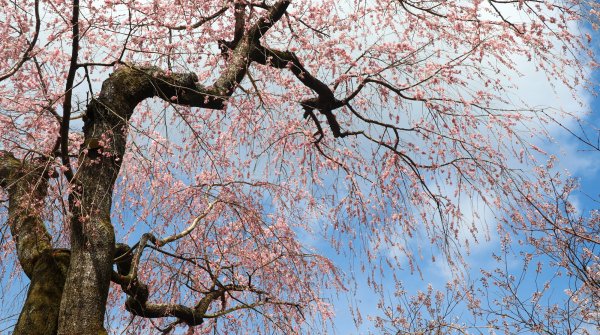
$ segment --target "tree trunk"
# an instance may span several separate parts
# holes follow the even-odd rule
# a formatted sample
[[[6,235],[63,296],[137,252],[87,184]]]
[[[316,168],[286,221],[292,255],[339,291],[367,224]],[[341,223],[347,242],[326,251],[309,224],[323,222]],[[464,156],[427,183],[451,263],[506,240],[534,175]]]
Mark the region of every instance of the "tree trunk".
[[[58,335],[82,334],[106,334],[103,324],[115,250],[115,241],[114,230],[110,220],[113,188],[120,169],[126,143],[127,122],[138,102],[126,94],[132,90],[122,86],[125,78],[120,73],[116,73],[104,82],[100,96],[88,105],[84,122],[84,140],[79,159],[79,168],[72,182],[73,188],[69,201],[72,212],[71,227],[71,260],[61,303]]]
[[[9,193],[8,224],[12,235],[15,241],[19,262],[25,273],[30,279],[30,284],[27,297],[14,330],[14,335],[49,335],[56,334],[58,323],[59,305],[62,294],[69,258],[67,252],[52,249],[51,239],[44,225],[39,209],[43,204],[48,185],[48,161],[40,160],[20,161],[11,154],[6,152],[0,152],[0,185]]]
[[[71,251],[70,264],[60,306],[58,335],[83,334],[106,334],[103,324],[115,252],[115,241],[114,230],[110,218],[113,188],[118,176],[126,146],[128,122],[136,106],[145,99],[157,95],[164,98],[177,94],[175,87],[179,89],[195,84],[195,79],[177,75],[175,79],[166,77],[157,68],[139,69],[123,67],[112,74],[103,84],[99,97],[91,101],[87,108],[84,120],[84,143],[80,150],[79,167],[72,182],[72,191],[69,201],[72,214],[71,223]]]
[[[103,84],[99,97],[89,103],[84,120],[84,143],[80,149],[79,166],[71,182],[71,193],[69,197],[71,240],[70,258],[66,252],[53,250],[50,237],[46,230],[41,217],[34,210],[43,206],[47,185],[47,171],[40,165],[18,160],[9,153],[0,152],[0,186],[9,191],[9,221],[13,237],[16,241],[20,264],[31,281],[26,301],[15,329],[15,334],[57,334],[62,335],[85,334],[107,334],[103,326],[115,252],[115,237],[110,218],[113,188],[119,173],[126,145],[128,121],[136,106],[144,99],[157,96],[170,102],[175,95],[178,104],[222,110],[225,101],[244,74],[249,61],[247,55],[250,47],[247,42],[242,51],[235,54],[234,70],[226,71],[213,87],[205,88],[197,84],[196,74],[167,74],[155,67],[135,68],[125,66],[114,72]]]
[[[15,327],[13,335],[52,335],[57,334],[59,309],[64,286],[66,273],[68,268],[69,258],[68,252],[58,251],[53,252],[48,250],[41,255],[35,265],[31,276],[31,280],[26,300],[23,307],[18,321]]]

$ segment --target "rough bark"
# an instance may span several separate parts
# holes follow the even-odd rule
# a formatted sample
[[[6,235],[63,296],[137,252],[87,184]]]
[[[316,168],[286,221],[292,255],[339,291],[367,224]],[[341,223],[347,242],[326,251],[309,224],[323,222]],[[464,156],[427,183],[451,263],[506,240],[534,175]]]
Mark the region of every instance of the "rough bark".
[[[223,107],[222,100],[215,98],[207,99],[202,87],[196,86],[197,76],[190,74],[176,74],[168,76],[155,67],[137,68],[125,66],[114,72],[104,83],[100,95],[88,105],[84,122],[84,140],[79,159],[79,168],[72,182],[73,190],[69,201],[72,210],[71,229],[71,252],[70,265],[61,302],[58,334],[101,334],[106,332],[103,327],[103,322],[115,251],[115,241],[114,230],[110,220],[113,187],[119,172],[126,145],[128,121],[136,106],[144,99],[155,96],[168,99],[173,96],[179,97],[181,103],[206,107]]]
[[[71,227],[71,260],[61,303],[58,334],[101,334],[106,333],[103,326],[104,317],[114,255],[115,243],[114,230],[110,220],[113,187],[118,174],[125,149],[127,121],[137,103],[130,94],[136,83],[128,82],[122,71],[116,73],[104,82],[100,96],[88,105],[84,125],[84,140],[79,159],[79,168],[72,182],[73,190],[69,200],[72,212]]]
[[[211,87],[200,86],[196,74],[168,74],[157,68],[123,65],[104,81],[100,95],[88,104],[84,120],[84,142],[80,150],[77,172],[68,176],[71,187],[69,199],[71,240],[71,253],[52,249],[50,238],[39,215],[27,208],[38,208],[42,205],[47,186],[44,169],[31,168],[7,152],[0,161],[0,185],[9,191],[11,231],[16,241],[19,260],[25,272],[32,279],[27,299],[14,334],[57,334],[61,335],[82,334],[106,334],[103,324],[111,278],[122,286],[128,297],[126,307],[131,313],[144,317],[158,317],[173,316],[191,325],[200,324],[211,301],[223,295],[226,290],[240,290],[248,288],[224,287],[210,293],[194,309],[183,306],[152,304],[148,302],[148,289],[134,274],[114,273],[112,269],[116,254],[114,229],[110,219],[113,188],[118,176],[126,146],[128,122],[136,106],[145,99],[155,97],[177,104],[212,109],[223,109],[226,102],[246,75],[249,65],[254,62],[280,69],[288,67],[302,83],[317,93],[318,97],[301,103],[310,114],[314,108],[325,114],[336,137],[343,136],[331,110],[342,106],[329,87],[308,73],[294,54],[261,47],[260,39],[284,14],[291,1],[277,1],[244,35],[243,31],[244,15],[236,15],[236,29],[234,41],[223,43],[228,59],[228,65]],[[60,134],[68,134],[68,122],[64,121]],[[22,201],[28,192],[36,194],[28,201]],[[62,154],[69,152],[64,144]]]
[[[0,186],[8,192],[9,198],[8,222],[12,236],[15,241],[19,262],[25,273],[30,279],[30,284],[26,300],[13,333],[15,335],[27,334],[38,335],[45,335],[56,334],[58,323],[59,304],[62,294],[66,270],[68,266],[68,254],[63,251],[52,249],[51,240],[39,212],[45,198],[48,185],[47,174],[47,160],[19,160],[9,153],[0,151]]]
[[[21,160],[6,152],[0,152],[0,186],[9,193],[9,226],[17,248],[18,259],[25,273],[31,280],[27,298],[15,329],[15,334],[105,334],[103,323],[115,249],[114,231],[110,219],[113,187],[119,171],[126,144],[127,123],[135,107],[144,99],[155,96],[170,100],[171,96],[178,96],[181,104],[218,109],[223,108],[224,98],[216,91],[222,91],[222,87],[206,89],[196,84],[197,78],[194,74],[174,74],[167,76],[159,68],[149,67],[143,68],[123,67],[110,76],[104,83],[100,95],[88,105],[84,125],[85,140],[79,156],[79,168],[72,181],[72,193],[69,200],[71,211],[71,248],[70,257],[64,252],[53,250],[50,238],[38,210],[43,207],[48,185],[48,170],[49,160]]]
[[[53,251],[47,250],[41,254],[33,269],[31,280],[26,300],[23,307],[18,321],[13,333],[13,335],[53,335],[57,333],[58,325],[59,306],[63,291],[66,273],[68,268],[69,258],[68,252],[61,250]]]

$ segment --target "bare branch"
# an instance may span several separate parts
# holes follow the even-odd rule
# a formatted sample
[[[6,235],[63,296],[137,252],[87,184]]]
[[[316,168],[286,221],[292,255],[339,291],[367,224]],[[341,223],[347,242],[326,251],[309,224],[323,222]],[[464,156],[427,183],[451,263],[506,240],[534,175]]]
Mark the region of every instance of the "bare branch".
[[[163,239],[155,241],[155,244],[159,247],[179,239],[189,234],[196,228],[200,221],[206,217],[214,206],[218,201],[210,203],[203,213],[195,218],[192,222],[187,228],[180,232],[172,235]]]

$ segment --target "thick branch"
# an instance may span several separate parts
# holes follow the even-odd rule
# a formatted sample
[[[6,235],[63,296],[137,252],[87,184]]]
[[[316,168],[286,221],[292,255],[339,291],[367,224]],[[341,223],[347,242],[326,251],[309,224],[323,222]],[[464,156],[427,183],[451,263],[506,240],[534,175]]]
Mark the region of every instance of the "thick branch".
[[[10,153],[0,150],[0,187],[4,188],[9,194],[9,215],[8,224],[16,245],[19,262],[25,273],[30,279],[27,295],[14,331],[14,335],[51,335],[56,334],[58,323],[59,305],[62,294],[69,261],[68,253],[61,250],[52,250],[51,239],[40,215],[48,185],[48,161],[36,159],[17,159]]]
[[[112,281],[120,285],[122,289],[128,296],[125,306],[128,311],[135,315],[147,318],[176,317],[191,326],[200,325],[203,321],[202,313],[189,307],[177,304],[158,304],[148,303],[149,293],[148,286],[137,279],[137,271],[143,251],[148,241],[156,242],[156,238],[150,234],[144,234],[136,247],[135,253],[130,248],[124,244],[120,244],[115,255],[117,260],[118,272],[112,272]]]
[[[239,41],[243,38],[245,27],[246,22],[245,11],[246,5],[242,4],[236,3],[234,7],[235,13],[234,12],[235,18],[235,22],[234,37],[232,42],[234,47],[236,46]]]
[[[253,41],[256,42],[276,23],[282,18],[291,2],[292,1],[286,0],[282,0],[284,1],[279,1],[270,7],[267,14],[259,19],[251,28],[248,34]]]
[[[72,108],[72,98],[75,76],[78,68],[77,63],[79,48],[79,0],[73,0],[71,24],[72,26],[71,57],[66,82],[65,93],[63,107],[63,114],[60,127],[60,143],[62,164],[67,167],[65,174],[68,180],[72,179],[73,175],[70,164],[69,151],[68,146],[69,142],[68,137],[69,132]]]
[[[89,104],[84,119],[84,140],[79,158],[79,169],[72,179],[72,191],[69,200],[72,213],[71,228],[71,259],[61,306],[59,334],[72,334],[82,329],[104,333],[103,322],[115,250],[114,229],[110,220],[113,187],[119,172],[126,145],[128,121],[137,105],[147,98],[156,97],[179,104],[220,110],[244,77],[251,60],[250,54],[258,44],[258,40],[285,12],[290,1],[280,1],[271,7],[266,15],[257,21],[232,52],[230,61],[221,75],[212,86],[205,88],[198,84],[198,77],[194,74],[171,74],[154,67],[140,67],[124,66],[114,72],[103,84],[100,95]],[[178,307],[146,304],[147,288],[137,280],[135,273],[137,266],[132,266],[129,270],[130,275],[124,277],[124,290],[137,289],[128,293],[135,303],[128,303],[128,309],[147,315],[160,315],[180,311],[185,314],[177,317],[185,318],[188,323],[200,322],[194,313],[190,316],[187,309]],[[131,262],[138,263],[143,248],[140,244],[138,253]],[[123,280],[119,274],[116,280]]]
[[[193,308],[178,304],[160,304],[148,302],[149,296],[149,287],[138,279],[137,273],[143,252],[149,241],[157,245],[158,240],[151,234],[144,234],[140,240],[133,249],[123,243],[117,245],[114,261],[117,265],[117,272],[112,273],[112,281],[119,284],[128,297],[125,304],[125,309],[137,316],[148,318],[177,317],[179,323],[184,322],[191,327],[202,324],[204,318],[214,318],[243,309],[249,309],[268,304],[293,306],[299,308],[298,304],[270,298],[268,292],[259,289],[251,285],[250,277],[247,285],[231,284],[223,285],[215,278],[211,290],[203,293],[204,295]],[[258,301],[247,303],[238,300],[239,305],[228,308],[225,307],[227,295],[235,291],[240,292],[244,291],[258,294]],[[217,301],[221,301],[223,307],[220,311],[208,314],[211,304]],[[210,267],[204,269],[210,273]]]
[[[175,317],[183,321],[190,326],[196,326],[203,323],[203,315],[192,308],[177,304],[161,304],[145,303],[143,304],[136,300],[130,297],[127,300],[125,304],[126,309],[133,314],[141,317],[150,318]]]
[[[282,17],[291,1],[280,1],[269,8],[267,14],[258,20],[249,30],[247,34],[242,36],[245,21],[242,7],[236,17],[236,24],[234,40],[235,47],[232,51],[228,63],[221,74],[211,86],[205,87],[198,83],[198,77],[193,73],[182,73],[168,74],[156,67],[140,67],[126,66],[116,71],[113,77],[118,75],[120,79],[108,80],[106,81],[122,82],[121,88],[128,89],[121,95],[130,99],[130,103],[133,107],[143,100],[155,96],[170,102],[188,106],[215,109],[223,109],[226,101],[233,93],[235,89],[246,75],[248,67],[252,61],[257,61],[261,54],[256,52],[260,46],[259,39]]]
[[[40,209],[42,208],[48,185],[47,165],[45,161],[25,160],[19,160],[6,151],[0,151],[0,186],[8,192],[9,198],[9,216],[8,223],[13,237],[16,243],[19,261],[26,275],[31,278],[34,266],[37,260],[44,251],[51,249],[51,239],[40,216]]]
[[[253,60],[261,64],[270,66],[281,69],[284,68],[289,68],[294,75],[307,87],[311,89],[317,94],[316,98],[307,99],[301,102],[302,105],[306,111],[305,117],[310,116],[313,110],[319,110],[322,114],[326,116],[327,120],[334,137],[344,137],[351,134],[343,131],[332,111],[343,106],[343,102],[335,98],[333,91],[324,83],[315,77],[308,71],[304,67],[299,60],[295,53],[288,51],[281,51],[268,48],[258,45],[253,55]]]

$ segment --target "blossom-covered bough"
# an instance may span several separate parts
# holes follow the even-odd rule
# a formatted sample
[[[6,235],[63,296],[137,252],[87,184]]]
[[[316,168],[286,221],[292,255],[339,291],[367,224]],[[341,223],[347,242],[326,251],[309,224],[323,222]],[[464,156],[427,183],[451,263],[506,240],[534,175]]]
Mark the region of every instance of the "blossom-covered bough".
[[[274,333],[322,332],[319,321],[331,321],[333,311],[324,296],[326,290],[348,290],[338,269],[319,249],[321,232],[337,252],[361,256],[360,264],[373,270],[384,263],[399,273],[402,263],[416,270],[421,248],[439,250],[442,259],[459,273],[464,246],[473,241],[481,225],[460,207],[463,199],[479,200],[496,213],[499,235],[507,236],[538,228],[533,224],[540,215],[550,223],[565,211],[553,207],[548,178],[528,172],[543,155],[532,135],[545,135],[544,125],[572,110],[551,115],[512,95],[519,64],[533,64],[552,81],[577,92],[595,66],[583,20],[595,26],[600,8],[594,1],[403,1],[159,1],[0,1],[0,42],[0,185],[6,196],[6,223],[1,242],[3,267],[10,272],[22,271],[30,280],[27,296],[13,330],[15,334],[95,334],[111,332],[168,333],[187,326],[191,332]],[[471,330],[442,321],[427,331],[467,332]],[[547,236],[532,246],[561,260]],[[584,228],[573,235],[595,246],[599,240]],[[469,297],[468,307],[479,312],[475,290],[459,297]],[[584,271],[576,277],[589,286],[599,279]],[[475,329],[498,329],[503,323],[491,321]],[[372,279],[374,293],[385,295],[376,277]],[[593,314],[572,316],[592,323]],[[415,247],[411,237],[429,245]],[[599,261],[588,251],[593,267]],[[426,331],[426,327],[396,331]],[[585,295],[597,303],[598,296]]]

